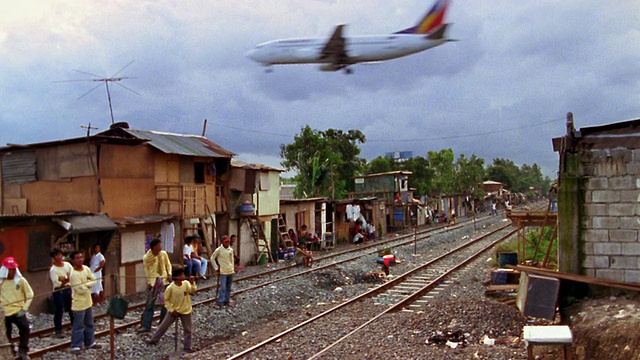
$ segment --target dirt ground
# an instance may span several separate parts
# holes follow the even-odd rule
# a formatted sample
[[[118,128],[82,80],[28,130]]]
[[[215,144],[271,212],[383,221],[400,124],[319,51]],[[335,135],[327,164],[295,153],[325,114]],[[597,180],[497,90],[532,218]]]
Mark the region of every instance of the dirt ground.
[[[613,359],[620,360],[640,360],[640,296],[635,296],[606,297],[581,301],[564,310],[572,329],[574,337],[573,353],[576,360],[596,359],[603,360]],[[541,359],[547,359],[544,355]]]

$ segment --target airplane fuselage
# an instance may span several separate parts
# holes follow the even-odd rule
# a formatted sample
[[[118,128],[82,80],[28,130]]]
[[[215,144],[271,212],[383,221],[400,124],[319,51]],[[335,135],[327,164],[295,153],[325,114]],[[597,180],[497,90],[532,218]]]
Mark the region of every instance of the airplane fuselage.
[[[346,54],[348,58],[348,64],[382,61],[396,58],[420,52],[442,44],[448,40],[444,39],[429,39],[423,34],[391,34],[387,35],[353,36],[344,38]],[[307,64],[314,63],[323,64],[332,63],[334,59],[322,57],[322,50],[327,42],[327,38],[301,38],[299,39],[287,39],[270,41],[259,45],[247,55],[252,59],[265,65],[290,64]]]

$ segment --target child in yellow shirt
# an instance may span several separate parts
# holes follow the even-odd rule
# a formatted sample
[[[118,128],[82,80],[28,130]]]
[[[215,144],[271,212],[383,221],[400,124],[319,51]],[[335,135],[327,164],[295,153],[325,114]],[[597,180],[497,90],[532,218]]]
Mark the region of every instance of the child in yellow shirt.
[[[184,351],[189,353],[193,352],[192,345],[192,339],[193,327],[191,314],[192,310],[190,295],[196,293],[197,289],[193,276],[189,276],[189,281],[185,281],[184,268],[177,268],[172,271],[173,282],[168,286],[164,294],[165,300],[165,304],[168,314],[161,323],[151,339],[146,342],[150,345],[156,345],[160,339],[174,322],[179,318],[183,326],[184,338]]]

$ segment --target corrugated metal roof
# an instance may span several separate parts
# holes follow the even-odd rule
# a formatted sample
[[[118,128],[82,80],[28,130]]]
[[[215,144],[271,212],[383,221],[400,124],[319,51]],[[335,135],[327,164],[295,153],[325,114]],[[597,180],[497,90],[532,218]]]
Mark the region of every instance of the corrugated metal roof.
[[[275,171],[282,172],[285,170],[278,168],[272,167],[265,165],[252,163],[248,163],[238,160],[234,159],[233,161],[232,159],[231,166],[233,167],[245,169],[251,169],[261,171],[259,170],[266,171]]]
[[[148,140],[148,144],[157,149],[165,153],[182,155],[208,157],[223,157],[230,158],[236,154],[226,150],[217,144],[201,136],[167,133],[143,130],[127,129],[122,130],[140,139]]]

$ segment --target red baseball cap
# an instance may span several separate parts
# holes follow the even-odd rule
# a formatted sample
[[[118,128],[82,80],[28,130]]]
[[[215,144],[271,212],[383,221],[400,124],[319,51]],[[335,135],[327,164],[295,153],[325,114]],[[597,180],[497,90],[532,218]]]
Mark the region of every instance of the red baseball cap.
[[[4,259],[2,265],[8,269],[14,269],[18,268],[18,264],[13,257],[8,257]]]

